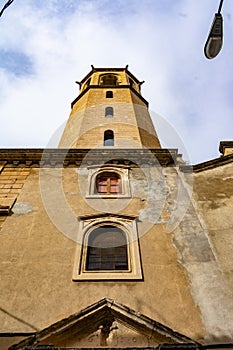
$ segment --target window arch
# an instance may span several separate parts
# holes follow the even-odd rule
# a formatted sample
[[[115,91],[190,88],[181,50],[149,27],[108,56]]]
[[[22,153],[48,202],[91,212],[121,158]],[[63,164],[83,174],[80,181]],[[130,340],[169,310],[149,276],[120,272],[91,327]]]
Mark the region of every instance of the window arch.
[[[105,165],[92,165],[88,166],[88,176],[87,180],[88,184],[85,186],[86,194],[86,198],[100,198],[98,197],[107,198],[131,198],[130,186],[129,179],[129,166],[119,165],[107,164]]]
[[[89,236],[88,241],[87,255],[86,262],[86,270],[89,271],[124,270],[128,270],[128,264],[127,241],[126,236],[123,230],[118,227],[110,225],[104,225],[97,228],[93,230]]]
[[[100,82],[99,84],[103,86],[117,86],[118,84],[118,77],[116,75],[112,74],[105,74],[100,77]]]
[[[114,146],[114,132],[111,130],[106,130],[104,133],[104,146]]]
[[[96,176],[95,193],[102,194],[117,194],[122,193],[121,183],[121,179],[120,175],[114,172],[102,172]]]
[[[114,113],[113,107],[106,107],[105,110],[105,117],[109,118],[113,117]]]
[[[78,236],[81,244],[77,244],[74,266],[73,277],[73,281],[109,280],[142,280],[143,278],[141,266],[141,262],[137,226],[137,217],[129,215],[111,214],[103,213],[105,214],[95,214],[79,217],[79,229]]]
[[[113,98],[113,91],[106,91],[106,98]]]

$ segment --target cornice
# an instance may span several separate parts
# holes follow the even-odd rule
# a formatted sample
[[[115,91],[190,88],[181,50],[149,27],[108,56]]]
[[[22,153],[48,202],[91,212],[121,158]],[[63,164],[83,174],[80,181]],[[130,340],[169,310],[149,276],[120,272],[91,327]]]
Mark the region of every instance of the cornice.
[[[94,67],[92,64],[92,70],[82,79],[80,83],[82,84],[83,83],[94,73],[97,72],[107,72],[105,73],[112,72],[119,72],[126,71],[126,73],[132,77],[138,84],[139,82],[139,81],[128,69],[128,64],[127,66],[122,68],[118,67],[113,68],[115,67],[107,68],[109,67],[102,68],[104,67],[100,68]]]
[[[153,149],[79,149],[62,149],[0,149],[0,162],[4,162],[6,166],[21,167],[19,166],[30,167],[78,167],[82,165],[89,166],[99,164],[109,164],[131,166],[131,167],[140,166],[154,166],[158,165],[165,166],[175,166],[177,159],[177,149],[161,149],[157,148]]]
[[[233,148],[233,141],[221,141],[219,145],[219,151],[223,154],[224,154],[225,148]]]
[[[218,158],[217,158],[204,162],[195,165],[194,164],[192,168],[194,173],[196,173],[211,169],[222,166],[228,164],[233,163],[233,154],[230,154],[226,156],[222,156]]]

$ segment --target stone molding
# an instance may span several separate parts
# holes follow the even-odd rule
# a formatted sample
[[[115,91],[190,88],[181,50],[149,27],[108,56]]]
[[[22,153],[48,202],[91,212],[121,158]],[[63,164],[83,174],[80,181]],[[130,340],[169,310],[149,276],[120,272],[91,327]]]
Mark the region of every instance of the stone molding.
[[[92,150],[88,149],[62,149],[0,149],[0,162],[6,162],[5,166],[17,167],[22,165],[25,167],[45,167],[49,166],[54,167],[65,167],[69,166],[74,167],[78,167],[86,161],[86,166],[102,164],[108,164],[132,166],[145,165],[149,166],[153,165],[170,166],[174,166],[178,156],[177,149],[118,149],[96,149]]]

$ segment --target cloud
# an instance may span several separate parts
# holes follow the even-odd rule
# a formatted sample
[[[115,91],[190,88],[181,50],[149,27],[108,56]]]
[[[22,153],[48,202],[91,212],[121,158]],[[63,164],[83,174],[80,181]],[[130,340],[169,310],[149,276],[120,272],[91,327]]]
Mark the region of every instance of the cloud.
[[[23,75],[28,75],[33,74],[33,65],[32,61],[29,56],[25,55],[24,53],[15,51],[7,50],[2,50],[0,53],[0,69],[6,70],[9,74],[13,74],[17,76]]]
[[[90,70],[91,63],[98,67],[116,66],[121,67],[129,63],[129,69],[141,80],[146,80],[142,92],[144,97],[149,101],[151,109],[167,119],[177,129],[191,157],[191,161],[195,163],[218,155],[218,144],[221,139],[230,138],[230,122],[232,106],[231,96],[233,71],[232,56],[232,31],[227,16],[225,23],[225,44],[222,52],[214,61],[207,61],[203,54],[203,48],[214,13],[217,10],[212,0],[197,2],[190,0],[130,0],[126,2],[122,0],[82,0],[78,1],[52,0],[45,2],[41,0],[17,0],[7,11],[1,21],[0,50],[1,67],[0,76],[0,116],[1,120],[0,147],[45,147],[54,130],[68,118],[71,101],[78,95],[78,87],[74,82],[83,78]],[[226,2],[225,13],[232,13],[232,4]],[[8,66],[3,56],[9,53]],[[176,144],[166,144],[165,147],[176,147]]]

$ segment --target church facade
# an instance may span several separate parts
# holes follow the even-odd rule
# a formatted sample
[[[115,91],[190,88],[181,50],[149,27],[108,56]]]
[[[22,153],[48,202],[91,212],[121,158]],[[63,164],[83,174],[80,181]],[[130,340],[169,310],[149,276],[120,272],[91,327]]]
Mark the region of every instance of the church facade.
[[[186,164],[176,149],[163,149],[148,110],[148,103],[141,94],[141,82],[126,68],[96,68],[92,66],[91,72],[79,83],[80,89],[78,97],[72,102],[70,115],[57,149],[0,149],[0,252],[1,259],[0,350],[30,349],[127,348],[220,348],[233,347],[233,141],[221,141],[220,146],[221,157],[191,166]]]

